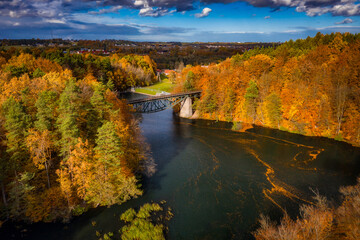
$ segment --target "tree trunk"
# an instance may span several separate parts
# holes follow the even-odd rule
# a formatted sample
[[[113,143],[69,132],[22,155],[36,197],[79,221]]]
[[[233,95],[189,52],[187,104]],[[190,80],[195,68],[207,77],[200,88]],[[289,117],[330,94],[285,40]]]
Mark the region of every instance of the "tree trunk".
[[[50,190],[51,187],[49,177],[48,165],[46,161],[45,160],[45,165],[44,163],[45,167],[47,176],[48,187]]]
[[[1,181],[1,186],[2,194],[3,202],[5,206],[6,207],[7,207],[7,203],[5,191],[4,183],[2,182]]]

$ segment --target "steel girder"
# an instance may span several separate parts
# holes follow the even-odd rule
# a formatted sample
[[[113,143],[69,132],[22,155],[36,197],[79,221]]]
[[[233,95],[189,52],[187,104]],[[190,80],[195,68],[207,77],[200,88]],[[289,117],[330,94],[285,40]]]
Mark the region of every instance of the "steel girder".
[[[145,101],[129,103],[134,107],[135,112],[140,113],[153,113],[165,110],[166,109],[172,108],[178,104],[182,103],[180,102],[185,102],[184,100],[188,97],[193,97],[200,96],[200,92],[195,94],[186,94],[174,96],[170,96],[166,98],[162,97],[161,99],[152,98],[154,99],[149,99]]]

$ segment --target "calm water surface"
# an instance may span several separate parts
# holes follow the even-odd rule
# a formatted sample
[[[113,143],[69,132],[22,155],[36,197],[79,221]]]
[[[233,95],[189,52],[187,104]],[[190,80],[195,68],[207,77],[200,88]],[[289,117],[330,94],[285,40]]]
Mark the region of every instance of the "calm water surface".
[[[17,226],[5,226],[0,232],[5,238],[38,239],[97,239],[94,231],[115,232],[120,228],[119,215],[129,207],[138,207],[147,202],[166,200],[168,205],[173,209],[174,217],[169,224],[169,239],[251,239],[251,233],[257,226],[257,219],[261,213],[269,215],[274,219],[279,219],[285,209],[292,217],[298,214],[299,204],[312,203],[313,190],[317,190],[338,204],[339,198],[338,188],[343,185],[354,184],[360,171],[360,150],[344,143],[322,138],[312,138],[264,128],[253,128],[244,133],[230,131],[231,125],[225,123],[200,120],[179,119],[173,115],[171,110],[161,112],[143,115],[141,123],[143,133],[151,147],[153,156],[158,166],[156,174],[150,178],[144,180],[144,195],[119,206],[93,209],[81,216],[76,218],[69,224],[36,224],[26,228],[25,233],[13,228]],[[93,227],[91,221],[96,221],[97,225]]]

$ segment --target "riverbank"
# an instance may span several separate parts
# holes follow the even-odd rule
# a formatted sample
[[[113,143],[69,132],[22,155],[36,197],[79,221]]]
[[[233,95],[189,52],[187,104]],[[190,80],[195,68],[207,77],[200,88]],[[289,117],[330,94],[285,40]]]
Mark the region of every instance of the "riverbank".
[[[303,136],[312,137],[322,137],[341,142],[344,142],[350,144],[355,147],[360,147],[360,144],[356,142],[349,141],[345,139],[337,137],[338,136],[331,136],[317,135],[309,133],[303,133],[296,131],[292,131],[288,129],[281,125],[277,128],[262,124],[258,122],[252,123],[241,121],[239,120],[227,121],[218,116],[214,117],[213,114],[205,114],[207,115],[202,114],[197,110],[195,110],[193,116],[188,119],[198,119],[214,121],[218,121],[231,122],[233,125],[232,129],[233,131],[244,132],[249,129],[253,128],[253,126],[263,127],[266,128],[283,131],[286,132],[293,134],[298,134]]]
[[[21,226],[5,223],[0,230],[0,239],[34,239],[43,240],[51,238],[52,240],[73,239],[99,239],[95,234],[95,230],[101,229],[102,233],[117,232],[120,226],[119,216],[129,208],[137,210],[146,203],[165,200],[174,213],[174,217],[169,224],[169,239],[253,239],[252,232],[256,230],[259,217],[261,213],[268,215],[274,220],[279,220],[283,213],[281,209],[286,209],[292,218],[298,216],[299,204],[312,200],[313,194],[309,188],[318,189],[321,194],[337,201],[340,186],[353,185],[359,172],[359,163],[360,149],[354,148],[347,144],[320,138],[313,138],[255,126],[247,131],[242,133],[231,130],[232,123],[226,122],[176,118],[171,109],[151,114],[143,114],[139,123],[146,141],[150,146],[153,157],[157,165],[157,172],[150,178],[144,177],[142,183],[144,192],[142,196],[119,205],[91,209],[82,215],[74,218],[67,224],[56,223],[46,224],[42,223],[23,226],[27,232],[20,232]],[[320,154],[314,160],[311,155],[321,150]],[[91,224],[96,221],[96,228]]]

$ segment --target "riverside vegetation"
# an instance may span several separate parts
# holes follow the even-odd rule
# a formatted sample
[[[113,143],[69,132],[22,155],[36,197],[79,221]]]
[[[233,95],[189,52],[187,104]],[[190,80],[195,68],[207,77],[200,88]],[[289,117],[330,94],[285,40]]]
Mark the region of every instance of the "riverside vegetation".
[[[67,221],[73,215],[79,215],[89,207],[108,206],[123,202],[143,194],[139,183],[139,176],[144,173],[151,174],[154,170],[154,165],[148,155],[148,150],[142,138],[136,121],[130,113],[129,108],[124,100],[119,100],[113,90],[123,90],[130,86],[147,85],[155,80],[154,70],[157,66],[146,56],[120,56],[102,57],[87,55],[71,55],[51,50],[38,54],[35,48],[33,54],[4,51],[0,52],[0,148],[1,219],[25,220],[30,222],[62,220]]]
[[[314,205],[302,205],[300,208],[300,212],[301,218],[293,220],[285,213],[278,226],[273,222],[271,222],[269,217],[261,216],[260,223],[260,228],[254,232],[254,235],[257,240],[268,240],[283,239],[294,240],[317,239],[342,239],[353,240],[360,239],[360,179],[359,177],[355,186],[341,187],[340,191],[343,197],[343,203],[337,208],[331,207],[327,199],[316,193]]]
[[[173,214],[170,207],[164,208],[165,201],[161,201],[160,204],[156,203],[147,203],[141,206],[138,211],[131,208],[127,210],[121,214],[120,219],[123,223],[125,223],[119,231],[122,240],[165,240],[165,234],[168,230],[167,226],[167,222],[173,217]],[[101,236],[100,232],[96,230],[96,235],[101,238],[98,240],[109,240],[116,236],[113,232],[106,233]]]
[[[0,147],[1,219],[25,220],[30,222],[63,220],[67,221],[74,215],[79,215],[89,207],[108,206],[121,203],[142,194],[139,178],[142,174],[152,174],[155,168],[141,135],[136,121],[131,115],[125,102],[117,98],[114,91],[127,89],[132,86],[146,86],[155,82],[156,65],[149,57],[133,55],[102,57],[89,54],[67,54],[55,49],[39,50],[35,48],[27,53],[12,49],[0,51]],[[240,122],[253,123],[307,135],[324,136],[346,141],[356,145],[360,145],[359,73],[360,65],[360,35],[345,34],[317,35],[313,38],[287,42],[275,48],[258,49],[234,56],[218,64],[212,64],[207,67],[187,65],[177,77],[177,91],[201,89],[204,94],[193,104],[201,118],[231,121],[236,125]],[[339,208],[331,208],[322,197],[317,196],[317,205],[301,207],[301,218],[293,221],[286,214],[279,227],[266,217],[261,218],[260,227],[254,234],[257,239],[270,239],[339,238],[358,239],[359,218],[359,187],[341,188],[345,199]],[[132,224],[136,221],[143,221],[138,216],[141,211],[129,210],[131,216],[125,229],[132,233]],[[143,224],[155,229],[156,225]]]
[[[239,128],[239,122],[254,124],[311,136],[322,136],[348,142],[356,146],[360,146],[360,35],[334,33],[327,35],[318,34],[313,38],[309,38],[303,40],[289,41],[275,48],[259,49],[251,50],[241,55],[236,55],[218,64],[212,64],[206,67],[200,66],[188,66],[184,68],[177,78],[177,84],[176,91],[202,90],[202,97],[194,102],[194,106],[200,118],[228,121],[233,121],[235,130]],[[356,185],[340,188],[344,200],[338,208],[330,207],[326,199],[317,194],[314,205],[304,205],[300,207],[300,218],[293,220],[285,213],[279,225],[270,221],[269,217],[261,216],[260,227],[253,235],[259,240],[286,239],[360,239],[360,179]]]
[[[250,50],[242,55],[236,55],[218,64],[212,64],[206,67],[198,66],[187,66],[177,78],[177,91],[186,91],[196,89],[202,90],[202,98],[194,102],[194,107],[199,113],[201,118],[227,121],[251,123],[310,136],[323,136],[346,141],[356,145],[360,145],[360,85],[359,77],[360,71],[360,35],[334,33],[329,35],[318,34],[313,38],[309,38],[303,40],[289,41],[277,47],[271,48]]]

